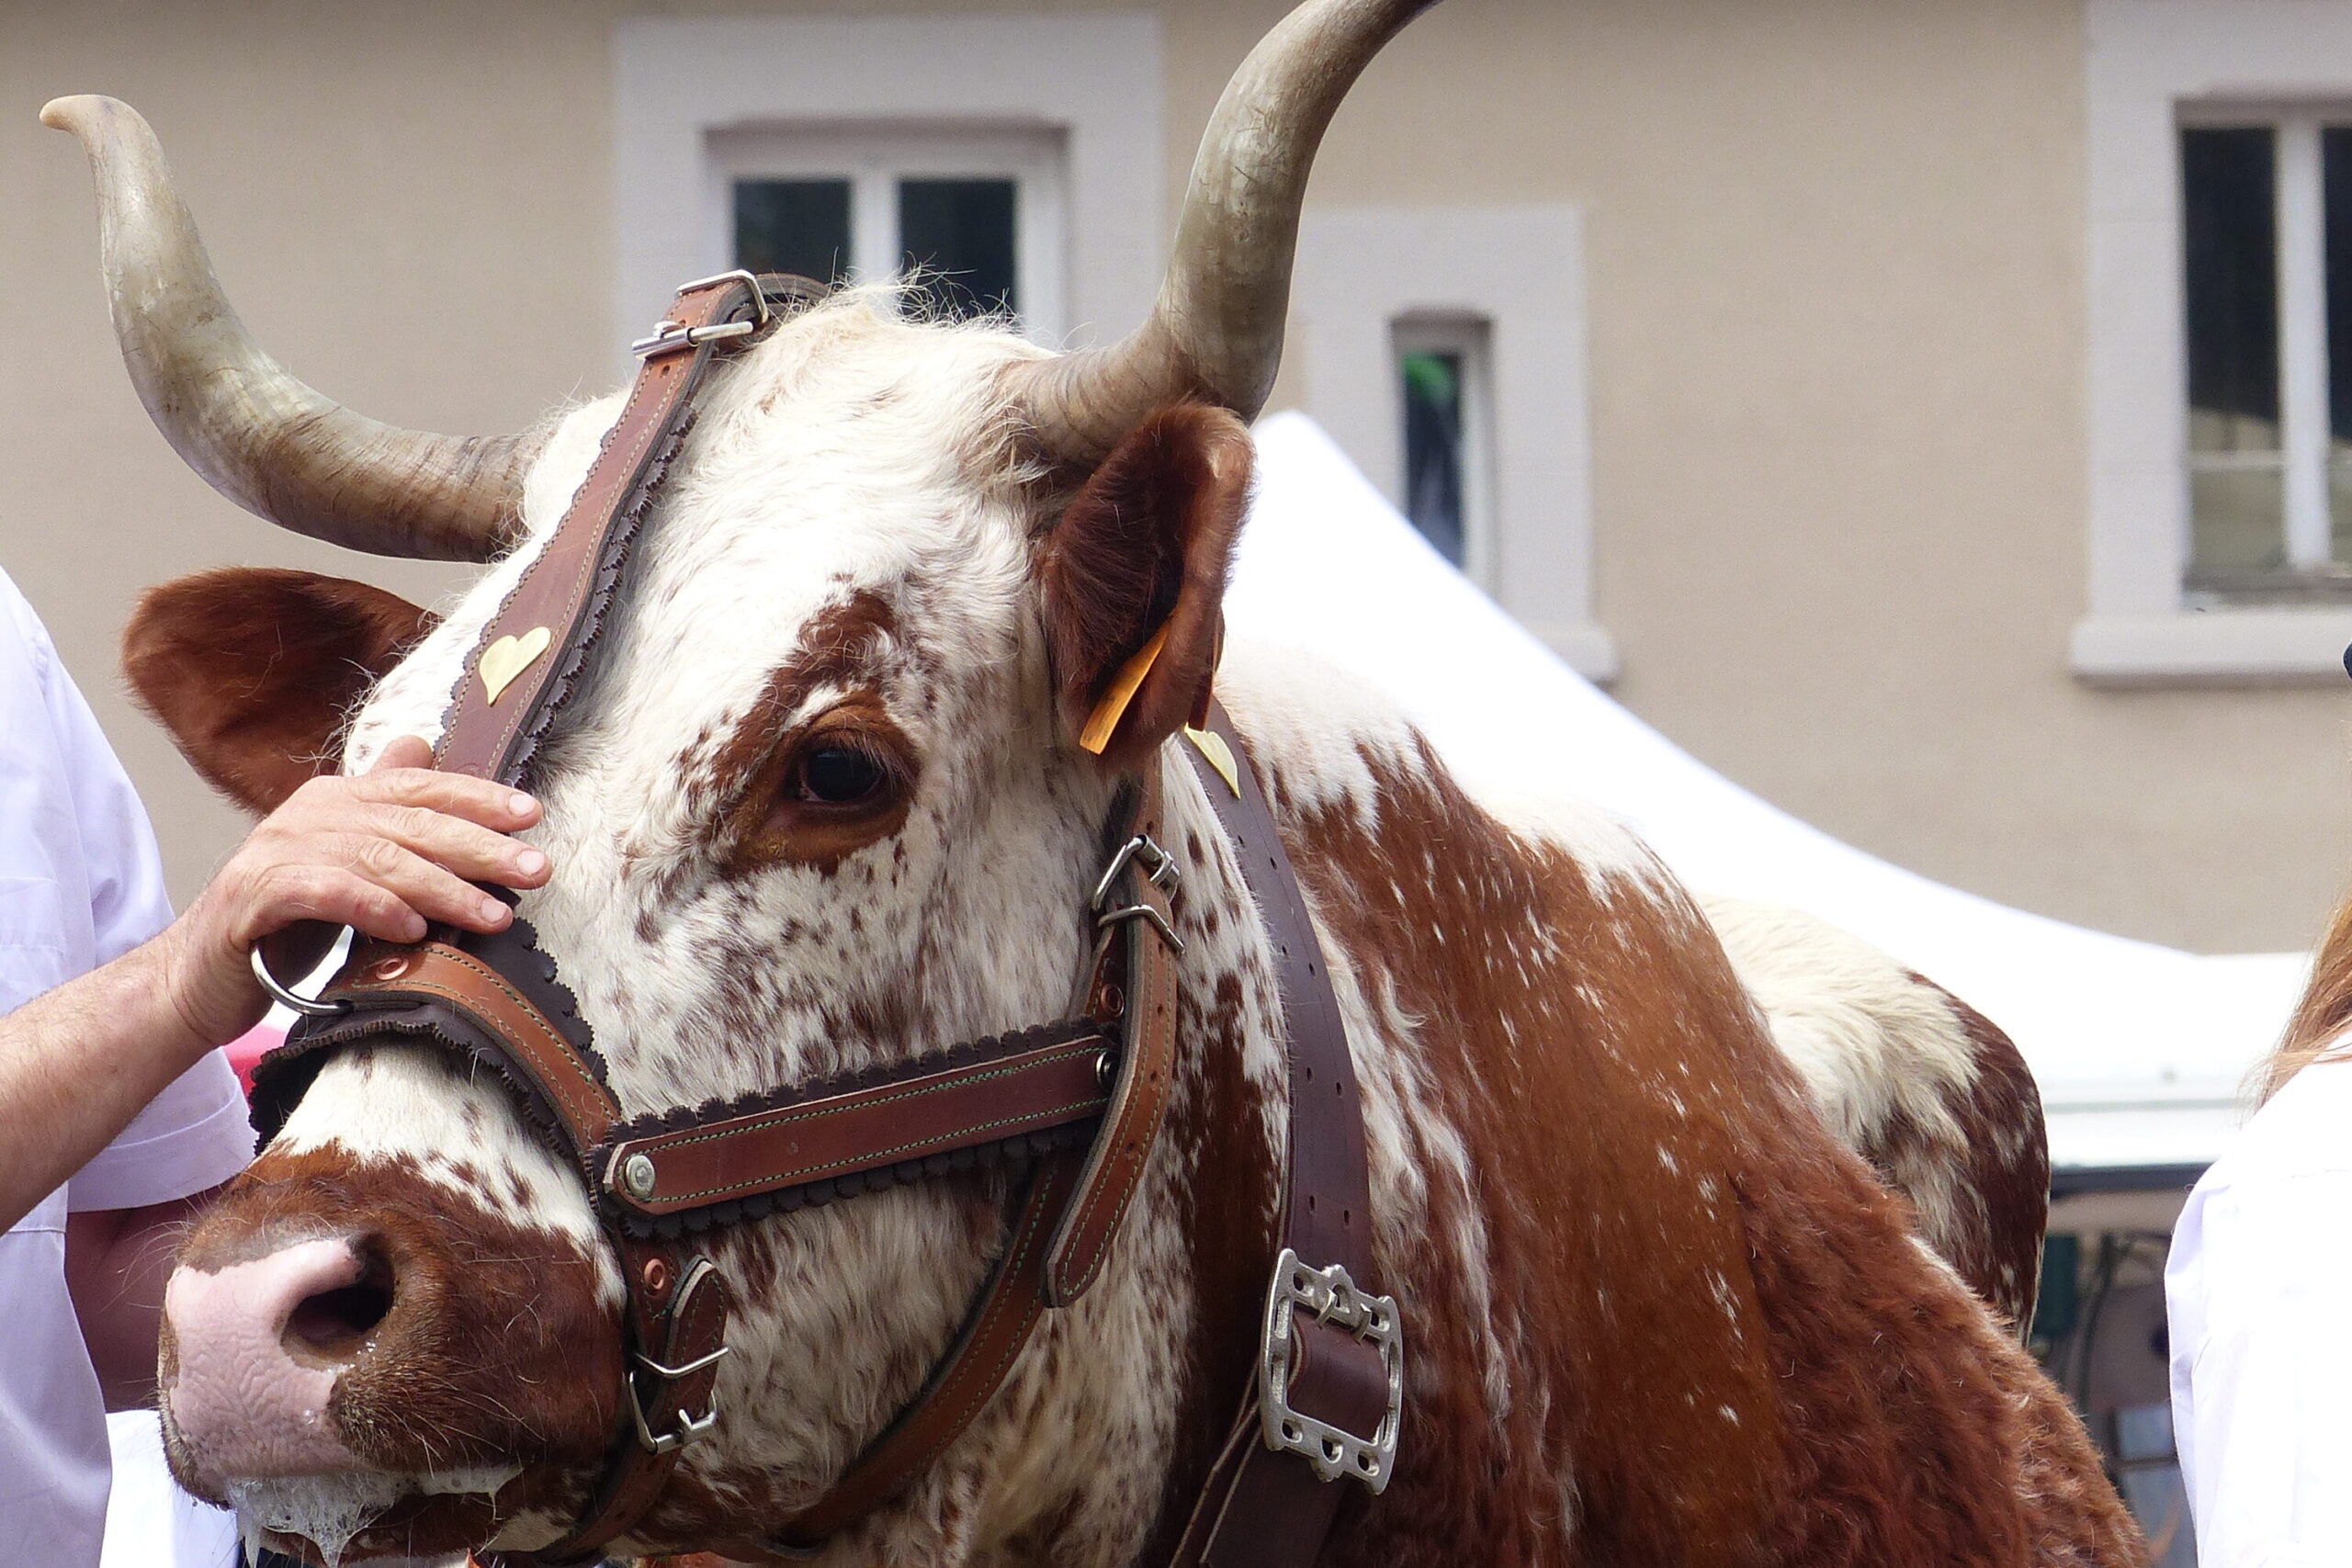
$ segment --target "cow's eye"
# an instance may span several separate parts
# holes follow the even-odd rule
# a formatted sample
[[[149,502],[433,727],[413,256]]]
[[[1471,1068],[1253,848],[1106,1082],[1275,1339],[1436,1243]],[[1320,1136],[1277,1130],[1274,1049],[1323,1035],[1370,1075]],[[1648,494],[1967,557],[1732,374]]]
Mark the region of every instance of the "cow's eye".
[[[828,747],[809,752],[801,764],[799,794],[803,799],[834,805],[851,805],[867,801],[879,792],[886,779],[883,766],[863,750],[846,747]]]

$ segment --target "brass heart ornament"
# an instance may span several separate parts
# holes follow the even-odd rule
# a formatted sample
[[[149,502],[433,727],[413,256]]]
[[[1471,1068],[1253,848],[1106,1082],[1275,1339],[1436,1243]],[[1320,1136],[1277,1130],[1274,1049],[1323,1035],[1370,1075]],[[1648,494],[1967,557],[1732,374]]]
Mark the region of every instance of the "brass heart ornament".
[[[477,671],[484,685],[489,704],[494,705],[510,684],[545,653],[551,642],[551,630],[545,626],[534,627],[521,635],[502,637],[483,649],[477,661]]]

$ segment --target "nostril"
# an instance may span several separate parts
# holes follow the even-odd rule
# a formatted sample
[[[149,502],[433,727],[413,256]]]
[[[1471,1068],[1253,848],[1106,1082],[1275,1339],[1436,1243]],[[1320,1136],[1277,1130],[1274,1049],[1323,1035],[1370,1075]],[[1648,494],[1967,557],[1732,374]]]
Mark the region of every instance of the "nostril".
[[[311,1294],[298,1302],[288,1316],[282,1339],[288,1350],[311,1359],[351,1360],[364,1347],[368,1337],[389,1314],[395,1301],[394,1280],[390,1267],[375,1245],[364,1243],[357,1247],[362,1272],[356,1280]]]

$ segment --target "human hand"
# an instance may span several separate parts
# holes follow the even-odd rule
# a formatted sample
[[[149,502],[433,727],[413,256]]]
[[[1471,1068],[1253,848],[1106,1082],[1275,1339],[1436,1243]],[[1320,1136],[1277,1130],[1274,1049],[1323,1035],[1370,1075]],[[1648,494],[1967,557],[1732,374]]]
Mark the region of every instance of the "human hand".
[[[549,874],[545,855],[506,835],[537,822],[539,807],[528,795],[481,778],[431,770],[431,748],[413,736],[392,740],[367,774],[313,778],[261,822],[183,915],[158,940],[170,1001],[195,1043],[205,1050],[232,1039],[264,1016],[267,999],[250,970],[250,949],[263,942],[275,973],[291,977],[315,965],[338,926],[393,942],[419,941],[432,920],[485,932],[502,929],[513,919],[509,907],[469,884],[486,881],[521,889],[542,886]]]

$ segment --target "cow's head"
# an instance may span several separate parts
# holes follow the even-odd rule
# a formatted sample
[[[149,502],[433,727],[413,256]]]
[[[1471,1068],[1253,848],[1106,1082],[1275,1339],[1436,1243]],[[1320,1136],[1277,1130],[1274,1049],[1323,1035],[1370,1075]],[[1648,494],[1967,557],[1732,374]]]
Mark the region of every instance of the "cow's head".
[[[905,321],[888,295],[852,291],[804,310],[716,374],[589,679],[542,751],[535,778],[554,878],[523,904],[596,1032],[618,1100],[633,1114],[865,1067],[1059,1014],[1084,958],[1097,833],[1119,771],[1149,758],[1195,705],[1216,661],[1219,596],[1249,482],[1247,432],[1276,367],[1300,190],[1320,130],[1363,63],[1427,0],[1317,0],[1287,21],[1244,66],[1208,131],[1156,313],[1116,346],[1055,357],[997,328]],[[170,1289],[164,1381],[169,1449],[181,1479],[326,1557],[544,1544],[571,1518],[616,1432],[621,1280],[577,1177],[529,1131],[503,1090],[429,1050],[385,1037],[338,1054],[254,1167],[188,1239]],[[364,586],[293,572],[217,571],[151,593],[126,637],[133,684],[208,780],[259,812],[320,768],[361,768],[396,735],[435,736],[477,635],[563,511],[617,410],[607,399],[516,440],[463,441],[388,429],[327,402],[254,348],[220,291],[143,121],[109,99],[72,99],[45,115],[84,139],[97,174],[115,319],[134,378],[160,426],[215,487],[273,521],[363,549],[494,562],[440,620]],[[743,1225],[714,1244],[740,1304],[720,1385],[721,1433],[689,1452],[645,1543],[778,1525],[816,1495],[909,1398],[956,1331],[1006,1222],[1002,1179],[981,1173]],[[1074,742],[1113,674],[1162,627],[1167,640],[1102,758]]]

